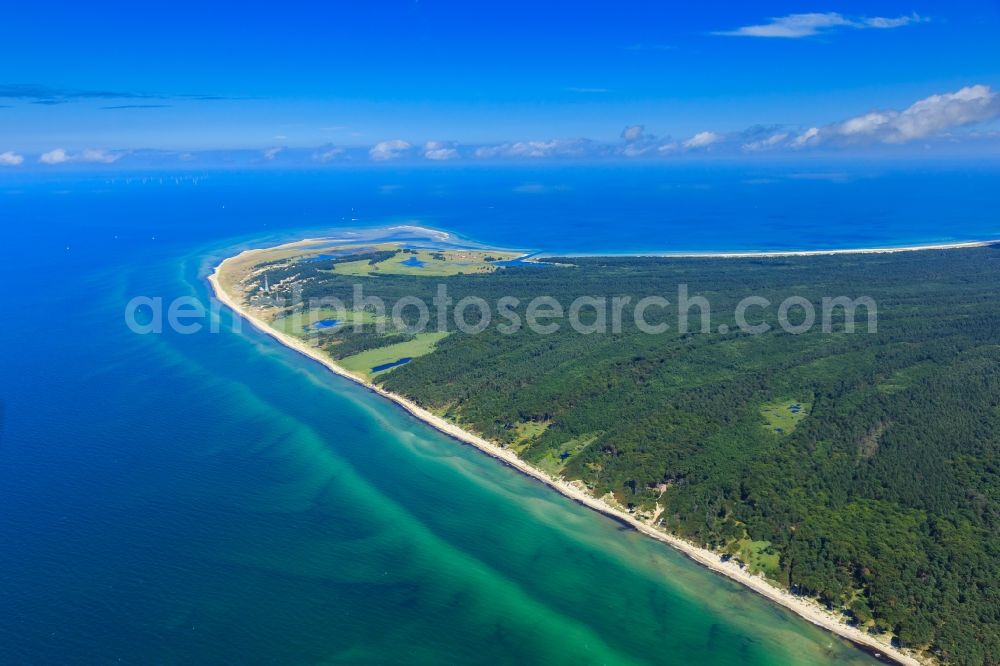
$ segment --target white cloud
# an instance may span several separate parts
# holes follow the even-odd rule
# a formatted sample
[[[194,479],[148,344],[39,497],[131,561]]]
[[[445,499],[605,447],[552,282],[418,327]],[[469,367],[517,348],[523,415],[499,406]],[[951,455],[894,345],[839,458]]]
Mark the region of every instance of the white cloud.
[[[742,150],[749,152],[758,152],[773,149],[781,145],[790,135],[786,132],[779,132],[762,139],[747,142],[742,145]]]
[[[860,116],[855,117],[841,123],[838,132],[843,135],[848,136],[870,134],[889,124],[893,116],[889,113],[871,112]]]
[[[284,149],[284,147],[272,147],[263,151],[263,155],[266,160],[274,160]]]
[[[459,157],[458,151],[453,147],[446,143],[435,141],[427,141],[424,146],[424,157],[427,159],[440,161],[454,159]]]
[[[516,142],[510,145],[505,151],[511,156],[518,157],[547,157],[556,153],[561,147],[561,142],[558,140],[550,140],[546,141],[538,141]]]
[[[42,163],[51,165],[64,163],[70,159],[64,149],[55,149],[42,154],[39,159]]]
[[[877,17],[862,19],[865,27],[881,29],[891,29],[908,25],[914,23],[926,22],[930,20],[915,13],[908,16],[902,16],[894,18]]]
[[[908,140],[926,137],[948,129],[991,120],[1000,116],[1000,98],[989,86],[981,84],[962,88],[956,92],[930,96],[915,103],[898,115],[893,124],[896,135],[891,139]]]
[[[327,144],[318,148],[313,152],[312,157],[313,160],[318,162],[325,163],[329,162],[341,156],[345,153],[345,148],[331,144]]]
[[[626,157],[637,157],[648,154],[653,150],[654,146],[647,144],[628,143],[622,150],[622,154]]]
[[[908,16],[892,17],[850,18],[835,12],[825,13],[802,13],[773,18],[767,23],[740,27],[733,30],[721,31],[713,33],[717,35],[773,38],[800,38],[812,36],[839,28],[858,29],[892,29],[928,20],[914,13]]]
[[[566,140],[561,139],[542,141],[526,141],[478,147],[474,153],[476,158],[493,158],[498,157],[521,158],[572,157],[577,157],[586,155],[591,144],[588,140],[579,139]]]
[[[832,140],[851,143],[864,142],[877,142],[895,144],[936,136],[964,126],[989,121],[1000,117],[1000,95],[989,86],[980,84],[966,87],[954,92],[932,95],[914,103],[902,111],[891,110],[873,111],[821,128],[813,128],[792,142],[796,147]]]
[[[621,136],[625,141],[634,142],[643,138],[645,128],[644,125],[632,125],[623,129]]]
[[[22,164],[24,160],[22,155],[9,151],[0,153],[0,166],[18,166]]]
[[[70,159],[77,159],[83,162],[110,164],[115,162],[123,157],[126,154],[122,152],[109,152],[104,150],[88,149],[74,157],[70,157]]]
[[[58,148],[42,154],[39,159],[41,163],[52,165],[74,162],[109,164],[116,162],[127,154],[126,152],[114,152],[98,149],[88,149],[76,154],[67,153],[64,149]]]
[[[718,142],[723,138],[719,135],[710,131],[704,131],[696,134],[683,143],[683,147],[689,149],[694,149],[706,147]]]
[[[395,159],[405,154],[412,147],[410,143],[399,139],[382,141],[371,148],[369,152],[371,159],[381,161]]]
[[[796,148],[804,147],[819,142],[820,128],[812,127],[807,130],[796,138],[792,143],[792,146]]]
[[[799,38],[817,34],[820,30],[850,25],[850,22],[838,13],[805,13],[773,18],[769,23],[745,26],[729,31],[723,31],[714,33],[718,35],[781,38]]]
[[[625,157],[634,158],[654,154],[658,152],[663,153],[670,149],[665,149],[664,145],[672,145],[675,149],[676,144],[668,144],[669,137],[660,137],[655,134],[647,133],[644,125],[638,124],[625,127],[620,135],[625,144],[617,149],[618,153]],[[612,155],[617,151],[611,151]]]

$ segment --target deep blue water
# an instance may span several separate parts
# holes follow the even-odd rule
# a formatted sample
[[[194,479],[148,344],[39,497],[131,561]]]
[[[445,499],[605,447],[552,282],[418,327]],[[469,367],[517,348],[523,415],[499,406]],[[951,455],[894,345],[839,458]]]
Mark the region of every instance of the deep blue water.
[[[413,359],[410,357],[404,357],[391,362],[372,367],[370,372],[375,373],[379,372],[403,365],[410,362]]]
[[[206,273],[222,258],[240,249],[351,227],[414,221],[498,246],[559,252],[805,248],[904,244],[1000,237],[998,170],[982,166],[951,169],[882,166],[849,172],[842,166],[762,168],[702,165],[679,168],[580,168],[272,173],[125,176],[0,174],[0,219],[4,241],[0,277],[8,301],[0,334],[0,660],[9,663],[270,663],[571,662],[643,662],[674,653],[693,663],[867,663],[863,655],[661,547],[634,535],[432,431],[390,406],[251,330],[232,332],[233,318],[222,312],[222,333],[135,335],[124,326],[124,305],[132,296],[206,298]]]
[[[100,262],[135,251],[169,252],[171,248],[214,239],[286,239],[301,233],[320,233],[342,226],[377,226],[392,222],[410,222],[447,230],[497,246],[558,252],[748,250],[862,247],[999,238],[1000,165],[981,164],[950,167],[878,164],[858,168],[845,164],[740,167],[697,164],[667,167],[461,168],[447,169],[237,173],[210,172],[196,175],[66,176],[40,181],[37,176],[0,173],[6,238],[15,243],[20,240],[40,241],[49,257],[71,245],[69,260]]]

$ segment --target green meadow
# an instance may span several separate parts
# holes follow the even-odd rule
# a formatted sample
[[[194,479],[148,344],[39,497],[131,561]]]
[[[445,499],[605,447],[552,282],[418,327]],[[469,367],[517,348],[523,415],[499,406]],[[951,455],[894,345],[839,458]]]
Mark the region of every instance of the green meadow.
[[[346,357],[337,361],[338,365],[349,371],[363,376],[370,379],[377,374],[382,374],[390,370],[373,373],[371,369],[378,366],[393,363],[403,358],[417,358],[431,353],[438,342],[447,336],[448,332],[430,332],[415,335],[412,340],[370,350]]]
[[[352,327],[356,322],[363,325],[368,324],[377,324],[386,319],[368,310],[361,310],[348,312],[331,308],[317,308],[297,311],[275,319],[270,322],[271,327],[283,333],[305,338],[315,336],[319,336],[345,327]],[[317,331],[309,330],[312,325],[322,320],[338,320],[337,325]]]
[[[488,252],[467,250],[402,250],[385,259],[372,264],[368,259],[335,263],[333,271],[339,275],[358,276],[376,276],[380,275],[434,277],[446,277],[467,274],[483,274],[497,270],[492,260],[507,260],[515,258],[517,254],[492,251]]]
[[[790,434],[809,413],[811,408],[811,402],[792,399],[786,399],[765,404],[761,409],[761,413],[769,429],[777,434]]]

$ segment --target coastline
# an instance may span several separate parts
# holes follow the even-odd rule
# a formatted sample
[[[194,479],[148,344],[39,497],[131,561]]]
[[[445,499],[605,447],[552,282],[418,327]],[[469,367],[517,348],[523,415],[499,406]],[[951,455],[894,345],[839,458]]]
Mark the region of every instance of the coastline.
[[[983,240],[939,242],[881,247],[834,248],[801,250],[746,250],[696,251],[645,250],[618,252],[553,252],[489,246],[490,250],[521,253],[515,260],[527,263],[542,263],[545,258],[604,257],[714,258],[719,259],[828,256],[858,254],[888,254],[910,252],[968,249],[1000,244],[1000,238]],[[395,225],[387,228],[391,230],[404,230],[428,234],[433,237],[435,242],[464,243],[485,247],[482,243],[456,236],[444,230],[416,225]],[[360,239],[323,237],[310,237],[260,250],[272,250],[278,248],[294,248],[318,243],[341,242],[349,244],[357,243]],[[240,255],[258,251],[258,250],[247,250]]]
[[[257,329],[286,346],[321,364],[333,373],[350,380],[397,404],[411,415],[452,438],[472,446],[524,474],[543,483],[576,502],[624,524],[645,535],[668,545],[702,566],[739,583],[817,626],[832,632],[862,648],[907,666],[920,666],[924,663],[913,655],[843,622],[838,615],[826,609],[813,599],[794,595],[747,571],[731,561],[724,562],[718,553],[701,547],[658,529],[592,495],[579,486],[548,474],[524,461],[515,454],[426,410],[410,400],[346,370],[318,350],[291,336],[274,329],[253,314],[250,309],[231,296],[222,286],[221,273],[227,263],[266,251],[262,249],[244,251],[226,259],[214,267],[208,279],[216,298]],[[723,258],[735,258],[769,256],[804,256],[857,253],[862,254],[969,248],[987,246],[995,241],[972,242],[892,248],[855,249],[778,252],[686,254],[635,254],[615,256],[645,256]]]
[[[772,257],[799,257],[862,254],[888,254],[910,252],[978,248],[1000,243],[1000,240],[979,240],[958,242],[873,248],[839,248],[808,250],[772,250],[750,251],[692,252],[685,251],[671,252],[646,251],[618,253],[611,252],[591,253],[556,253],[534,254],[531,258],[560,257],[651,257],[674,258],[749,258]]]

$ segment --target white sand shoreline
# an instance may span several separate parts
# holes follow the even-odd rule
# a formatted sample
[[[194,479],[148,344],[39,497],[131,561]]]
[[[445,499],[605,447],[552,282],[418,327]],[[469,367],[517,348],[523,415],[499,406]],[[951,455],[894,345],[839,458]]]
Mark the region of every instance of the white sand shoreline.
[[[682,258],[753,258],[822,256],[860,254],[887,254],[911,252],[977,248],[1000,244],[1000,239],[940,242],[882,247],[833,248],[802,250],[747,250],[697,251],[645,250],[626,252],[554,252],[483,246],[477,242],[457,237],[447,231],[415,225],[398,225],[387,228],[391,230],[404,229],[426,233],[434,237],[434,242],[444,242],[460,247],[462,242],[469,243],[471,249],[487,249],[499,252],[522,253],[515,259],[530,263],[541,263],[545,258],[606,257],[620,258],[635,257]],[[354,238],[310,237],[265,249],[288,248],[321,243],[339,242],[350,245],[379,242]],[[407,241],[389,241],[403,243]]]
[[[1000,244],[1000,240],[980,240],[946,243],[869,248],[839,248],[803,250],[724,251],[720,252],[656,251],[645,251],[621,253],[608,252],[594,253],[547,253],[530,255],[532,259],[551,257],[650,257],[673,258],[744,258],[821,256],[855,254],[887,254],[909,252],[974,248]]]
[[[907,666],[920,666],[923,662],[907,651],[900,650],[874,636],[849,625],[814,600],[794,595],[743,569],[731,561],[723,562],[719,554],[666,533],[638,520],[634,516],[590,495],[579,487],[532,466],[513,453],[430,412],[404,397],[390,392],[375,384],[340,367],[318,350],[291,336],[276,330],[253,315],[250,310],[224,290],[219,275],[226,263],[264,250],[246,250],[238,255],[226,259],[216,266],[208,278],[217,299],[262,332],[304,355],[320,363],[334,373],[357,383],[399,405],[413,416],[451,437],[476,448],[526,475],[538,480],[579,503],[630,526],[639,532],[667,544],[696,562],[743,585],[814,624],[835,633],[860,646],[866,647]],[[954,249],[989,245],[990,241],[930,246],[913,248],[801,252],[764,255],[760,253],[743,254],[691,255],[701,257],[781,256],[807,256],[813,254],[895,252],[923,249]]]

